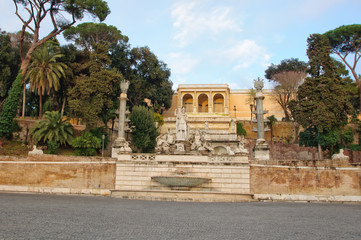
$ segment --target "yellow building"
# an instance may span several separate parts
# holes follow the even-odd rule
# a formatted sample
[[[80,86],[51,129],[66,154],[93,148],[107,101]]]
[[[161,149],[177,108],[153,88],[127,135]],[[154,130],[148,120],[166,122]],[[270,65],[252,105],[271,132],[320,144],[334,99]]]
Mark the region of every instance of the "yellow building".
[[[175,128],[175,110],[184,108],[188,116],[188,121],[191,128],[196,128],[203,129],[206,121],[208,123],[210,129],[229,129],[229,125],[232,119],[237,120],[251,120],[251,107],[254,111],[255,106],[254,99],[249,90],[231,90],[228,84],[181,84],[174,95],[171,108],[164,112],[165,123],[162,128],[162,132]],[[264,109],[269,111],[265,116],[265,117],[273,115],[280,121],[284,116],[283,110],[276,101],[273,96],[271,90],[262,90],[265,97],[263,104]]]

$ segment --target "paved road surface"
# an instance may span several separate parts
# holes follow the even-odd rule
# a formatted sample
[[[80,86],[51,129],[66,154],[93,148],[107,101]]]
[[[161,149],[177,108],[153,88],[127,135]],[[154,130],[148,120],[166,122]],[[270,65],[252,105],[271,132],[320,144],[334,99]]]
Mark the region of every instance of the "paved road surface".
[[[0,193],[0,239],[122,239],[249,239],[361,239],[361,205],[357,204],[305,203],[264,203],[260,202],[246,203],[199,203],[159,202],[128,200],[104,197],[47,195],[33,194],[20,194]]]

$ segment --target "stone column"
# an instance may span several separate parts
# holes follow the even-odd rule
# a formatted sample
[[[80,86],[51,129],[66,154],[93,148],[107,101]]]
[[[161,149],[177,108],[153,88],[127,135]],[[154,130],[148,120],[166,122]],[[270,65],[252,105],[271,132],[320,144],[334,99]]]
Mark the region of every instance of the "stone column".
[[[213,93],[211,90],[209,93],[209,97],[208,106],[209,104],[208,109],[208,113],[213,113],[214,109],[213,108],[213,103],[214,105],[213,100]]]
[[[229,99],[229,93],[228,95],[226,91],[225,93],[224,102],[224,112],[225,114],[229,114],[229,101],[228,97]]]
[[[198,92],[194,91],[193,104],[193,113],[198,113],[198,100],[197,93]]]
[[[126,107],[127,95],[127,91],[129,87],[129,81],[124,80],[120,83],[121,93],[119,98],[120,100],[119,113],[118,132],[118,136],[116,140],[114,142],[112,150],[112,157],[117,157],[118,154],[127,153],[131,153],[131,147],[130,149],[129,144],[125,139],[125,130],[124,132],[125,126],[125,117]]]
[[[256,102],[256,107],[257,129],[257,138],[255,147],[254,152],[256,161],[257,160],[269,160],[269,149],[268,145],[265,140],[264,133],[264,115],[265,113],[263,109],[263,103],[264,97],[262,93],[262,89],[264,85],[263,80],[259,79],[254,81],[254,86],[256,90],[256,94],[255,98]]]

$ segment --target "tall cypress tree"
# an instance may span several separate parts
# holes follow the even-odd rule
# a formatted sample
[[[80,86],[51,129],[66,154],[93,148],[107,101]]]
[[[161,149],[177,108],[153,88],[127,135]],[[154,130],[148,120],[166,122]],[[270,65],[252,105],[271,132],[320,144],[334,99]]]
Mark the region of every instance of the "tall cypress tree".
[[[330,57],[331,49],[328,39],[322,35],[318,34],[313,34],[308,39],[308,45],[307,54],[309,58],[309,72],[310,77],[306,78],[304,83],[299,88],[297,94],[297,100],[290,103],[290,108],[295,119],[299,123],[306,129],[306,135],[311,137],[315,141],[306,141],[308,145],[323,144],[323,148],[330,148],[324,140],[332,135],[331,132],[335,132],[347,124],[348,116],[352,111],[352,107],[348,100],[345,80],[341,77],[334,60]],[[305,136],[305,133],[299,137]],[[302,142],[305,143],[305,138]]]

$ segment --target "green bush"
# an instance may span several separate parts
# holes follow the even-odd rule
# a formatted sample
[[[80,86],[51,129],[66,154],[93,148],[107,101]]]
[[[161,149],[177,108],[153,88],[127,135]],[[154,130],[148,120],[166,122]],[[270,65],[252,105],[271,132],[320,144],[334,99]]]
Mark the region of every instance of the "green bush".
[[[30,129],[30,133],[36,144],[39,142],[55,141],[60,143],[62,145],[71,144],[73,137],[74,128],[70,123],[68,118],[64,117],[63,115],[56,111],[45,112],[43,119],[37,122],[35,126]]]
[[[9,92],[8,98],[5,101],[2,107],[0,114],[0,137],[7,136],[7,137],[12,134],[12,133],[16,128],[16,126],[13,119],[15,118],[19,106],[19,102],[21,98],[23,77],[21,73],[19,73],[11,88]]]
[[[349,146],[349,149],[355,151],[361,151],[361,145],[353,144]]]
[[[102,127],[97,127],[99,128],[94,128],[90,130],[90,133],[94,136],[101,140],[102,143],[102,135],[104,135],[104,148],[106,148],[108,146],[109,142],[109,134],[106,130],[106,128]]]
[[[94,136],[89,132],[84,132],[82,136],[78,137],[73,140],[72,145],[75,149],[75,154],[81,156],[94,156],[96,153],[96,149],[102,148],[101,147],[101,140],[98,138]]]
[[[48,141],[47,143],[48,149],[48,154],[57,154],[58,152],[59,147],[59,143],[53,140],[52,141]]]
[[[244,128],[242,123],[241,122],[237,122],[237,135],[240,136],[246,136],[247,134],[246,130]]]
[[[155,152],[154,151],[156,144],[156,138],[158,135],[157,128],[156,130],[154,119],[154,111],[143,106],[135,106],[132,111],[130,118],[132,126],[132,141],[133,145],[137,148],[138,152],[147,153]]]

